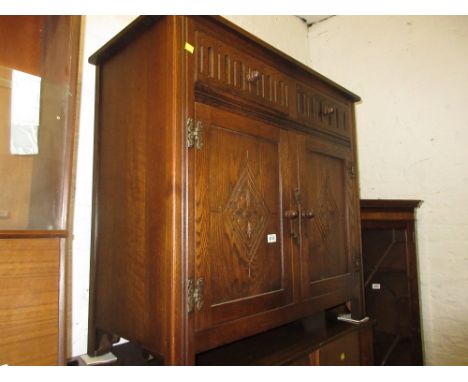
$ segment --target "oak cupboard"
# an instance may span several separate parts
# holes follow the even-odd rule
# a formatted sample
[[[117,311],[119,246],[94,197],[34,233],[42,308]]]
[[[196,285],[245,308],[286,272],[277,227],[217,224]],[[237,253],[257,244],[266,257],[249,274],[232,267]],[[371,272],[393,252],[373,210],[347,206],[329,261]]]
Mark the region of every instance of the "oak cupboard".
[[[179,16],[141,16],[89,59],[97,68],[93,232],[88,353],[94,355],[106,352],[122,336],[168,365],[196,364],[198,355],[255,335],[275,329],[333,309],[344,312],[349,308],[354,319],[364,318],[354,120],[354,104],[359,97],[219,17]]]

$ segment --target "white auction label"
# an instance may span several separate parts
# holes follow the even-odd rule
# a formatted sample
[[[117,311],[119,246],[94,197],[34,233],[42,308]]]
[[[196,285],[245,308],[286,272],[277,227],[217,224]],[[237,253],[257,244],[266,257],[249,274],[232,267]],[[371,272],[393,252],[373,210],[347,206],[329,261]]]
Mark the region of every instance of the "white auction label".
[[[267,237],[267,242],[270,243],[276,243],[276,234],[268,234]]]
[[[376,290],[380,290],[381,288],[381,287],[380,283],[372,283],[372,289]]]

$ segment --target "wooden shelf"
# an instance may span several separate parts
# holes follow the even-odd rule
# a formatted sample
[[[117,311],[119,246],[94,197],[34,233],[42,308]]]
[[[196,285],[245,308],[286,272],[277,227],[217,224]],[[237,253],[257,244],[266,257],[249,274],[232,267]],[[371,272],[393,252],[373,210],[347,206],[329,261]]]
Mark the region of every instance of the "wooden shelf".
[[[339,337],[373,324],[369,321],[362,324],[356,325],[338,321],[330,318],[324,325],[313,325],[315,330],[309,330],[300,320],[251,337],[197,355],[197,365],[209,366],[216,365],[236,366],[243,365],[253,366],[258,365],[285,365],[298,358],[308,355],[317,349],[333,341]]]

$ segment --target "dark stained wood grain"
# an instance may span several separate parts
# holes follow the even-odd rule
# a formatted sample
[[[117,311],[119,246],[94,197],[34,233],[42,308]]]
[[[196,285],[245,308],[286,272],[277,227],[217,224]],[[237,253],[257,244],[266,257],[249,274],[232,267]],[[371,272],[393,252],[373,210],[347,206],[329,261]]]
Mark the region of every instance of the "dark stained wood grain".
[[[259,365],[285,365],[294,366],[333,365],[337,366],[343,363],[339,359],[341,353],[347,352],[348,356],[345,364],[361,364],[364,360],[360,352],[360,342],[362,337],[363,345],[366,340],[364,336],[372,330],[370,322],[359,325],[345,324],[332,319],[317,325],[311,329],[306,322],[297,321],[245,339],[197,355],[197,365],[204,365],[250,366]],[[339,363],[335,362],[337,356]]]
[[[195,84],[195,99],[199,102],[212,105],[233,112],[237,112],[279,127],[287,129],[292,129],[306,133],[310,135],[333,141],[344,146],[351,147],[350,138],[331,129],[325,129],[319,124],[306,124],[293,116],[285,116],[273,109],[266,107],[260,103],[250,103],[248,100],[238,96],[234,93],[230,93],[215,88],[209,87],[200,82]]]
[[[352,291],[344,289],[337,289],[327,294],[312,298],[306,302],[302,302],[276,309],[265,311],[260,314],[249,316],[236,320],[230,321],[221,326],[218,326],[205,331],[196,332],[195,336],[196,352],[202,352],[240,339],[287,323],[305,317],[318,313],[332,306],[336,306],[346,301],[350,300],[353,296]]]
[[[196,105],[196,119],[204,124],[204,148],[196,152],[196,219],[195,229],[197,233],[196,264],[196,279],[203,278],[205,283],[205,308],[196,313],[199,318],[197,330],[206,329],[224,322],[289,304],[292,296],[291,257],[289,250],[289,233],[282,234],[282,213],[284,201],[282,196],[288,187],[281,175],[285,173],[287,155],[286,134],[274,127],[203,105]],[[277,235],[274,243],[267,243],[267,234]]]
[[[88,62],[95,65],[99,65],[101,61],[105,61],[122,49],[133,42],[134,39],[136,38],[147,29],[153,26],[161,16],[154,16],[139,17],[123,29],[91,56],[89,57]]]
[[[353,269],[353,282],[354,298],[350,301],[352,318],[361,319],[365,317],[366,313],[364,297],[363,272],[362,259],[361,232],[361,223],[359,203],[360,199],[359,186],[359,168],[358,163],[356,118],[354,106],[351,110],[350,122],[352,127],[351,142],[351,149],[352,153],[351,160],[348,164],[348,171],[350,171],[346,188],[347,188],[349,232],[350,253],[352,257]]]
[[[252,102],[264,105],[285,114],[289,113],[290,108],[289,99],[291,80],[274,68],[241,51],[234,46],[226,44],[215,36],[203,30],[196,30],[195,35],[195,52],[197,61],[196,74],[196,81],[203,83],[210,88],[217,88],[231,92],[248,99]]]
[[[344,103],[328,97],[320,93],[315,89],[311,87],[306,87],[300,82],[296,82],[296,88],[294,91],[296,108],[292,110],[295,119],[299,120],[303,123],[312,128],[319,126],[331,133],[336,134],[340,134],[348,137],[352,134],[351,121],[351,107]]]
[[[151,57],[146,57],[146,51],[153,41],[154,34],[146,34],[135,40],[126,55],[116,55],[108,65],[98,71],[99,92],[97,98],[99,128],[96,131],[96,162],[95,173],[94,250],[99,256],[94,255],[95,267],[93,278],[95,294],[94,299],[90,301],[90,310],[94,319],[94,329],[98,328],[141,342],[153,342],[149,333],[152,329],[158,338],[162,337],[161,320],[150,326],[151,315],[149,301],[156,298],[146,281],[148,271],[149,276],[162,270],[153,263],[157,258],[148,257],[148,230],[146,198],[148,154],[150,149],[147,144],[147,125],[150,119],[147,107],[149,101],[146,97],[149,82]],[[159,344],[148,346],[153,352],[162,352]],[[156,240],[160,239],[160,229],[151,234]],[[109,294],[118,294],[119,299],[108,299]],[[107,81],[106,78],[119,78],[116,82]],[[153,116],[164,115],[164,111],[160,110]],[[161,152],[150,150],[156,154]],[[90,335],[95,335],[93,330]]]
[[[360,302],[359,272],[353,262],[360,256],[357,233],[351,226],[358,217],[355,178],[347,169],[354,160],[353,95],[313,72],[294,65],[283,56],[219,19],[210,17],[141,17],[89,59],[98,66],[94,185],[94,213],[89,352],[105,351],[118,336],[140,345],[168,365],[194,364],[198,353],[219,347],[353,300]],[[318,255],[312,247],[306,250],[300,244],[314,220],[307,221],[308,208],[317,209],[328,227],[325,246]],[[321,96],[320,115],[307,121],[298,117],[297,83]],[[187,147],[187,125],[190,118],[193,126],[203,126],[203,146]],[[297,207],[295,188],[304,193],[304,209]],[[301,275],[315,274],[318,268],[318,276],[303,282]],[[267,243],[267,234],[276,234],[276,241]],[[183,48],[186,42],[194,47],[193,53]],[[328,208],[332,194],[335,208]],[[293,218],[295,209],[304,216]],[[203,281],[203,291],[196,289]]]
[[[364,277],[366,302],[368,314],[376,320],[374,341],[375,361],[377,365],[423,365],[420,326],[419,291],[417,269],[417,259],[415,237],[415,209],[422,204],[420,200],[362,200],[361,206]]]
[[[241,39],[243,44],[248,43],[256,46],[257,49],[262,48],[269,56],[267,61],[274,60],[281,60],[284,66],[294,67],[297,71],[299,70],[303,76],[316,79],[331,91],[336,93],[340,96],[356,102],[360,101],[360,97],[324,76],[275,48],[253,35],[222,17],[218,16],[204,17],[192,17],[200,24],[204,23],[207,18],[212,28],[218,28],[214,30],[224,30],[228,29],[236,38]],[[133,39],[154,23],[156,23],[161,16],[145,16],[137,19],[129,25],[100,49],[90,57],[89,62],[96,65],[108,59],[133,41]]]
[[[375,364],[374,358],[373,339],[373,332],[376,320],[372,319],[369,324],[360,331],[359,336],[360,358],[360,366],[374,366]]]
[[[318,366],[336,366],[340,365],[345,366],[360,366],[359,341],[358,333],[354,332],[346,335],[334,341],[327,344],[316,351],[314,363]]]
[[[403,221],[414,220],[415,218],[414,210],[422,204],[422,201],[416,200],[394,200],[377,199],[373,200],[361,200],[361,213],[363,221]]]
[[[405,211],[414,212],[414,209],[420,207],[423,202],[420,200],[393,199],[361,199],[360,204],[361,208],[366,209],[364,212],[375,209],[385,211]]]
[[[357,95],[338,84],[302,63],[289,56],[283,52],[274,47],[257,37],[239,27],[221,16],[213,16],[213,19],[225,27],[226,26],[234,31],[245,41],[253,42],[267,51],[275,61],[279,58],[285,61],[285,65],[296,68],[296,71],[300,72],[300,74],[311,79],[316,79],[326,84],[329,89],[333,88],[334,97],[343,97],[351,100],[354,102],[358,102],[362,99]]]
[[[93,258],[92,258],[94,298],[90,302],[93,332],[88,351],[92,354],[96,349],[96,330],[138,341],[149,351],[164,358],[167,363],[184,363],[184,347],[181,337],[183,318],[175,319],[183,314],[183,265],[181,258],[183,225],[181,196],[182,192],[181,144],[182,136],[179,106],[179,72],[180,58],[173,53],[174,39],[179,38],[180,20],[176,18],[164,18],[135,40],[124,53],[117,54],[98,71],[99,91],[98,95],[96,157],[94,193],[95,197]],[[110,296],[120,296],[116,300]]]
[[[305,136],[301,136],[299,147],[299,181],[300,199],[302,212],[310,215],[301,218],[302,239],[302,283],[303,299],[307,299],[321,294],[325,294],[337,288],[351,289],[352,269],[349,239],[349,224],[347,212],[349,201],[347,197],[347,179],[349,175],[347,168],[350,157],[349,149],[323,141]]]

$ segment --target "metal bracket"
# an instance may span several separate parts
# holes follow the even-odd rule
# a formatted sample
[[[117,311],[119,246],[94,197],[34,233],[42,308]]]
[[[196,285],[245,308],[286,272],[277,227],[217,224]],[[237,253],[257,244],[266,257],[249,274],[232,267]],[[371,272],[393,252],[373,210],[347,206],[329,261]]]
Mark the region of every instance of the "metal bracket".
[[[301,235],[300,231],[301,221],[302,216],[301,215],[302,211],[301,210],[302,206],[301,201],[301,197],[299,188],[295,188],[293,191],[294,195],[294,197],[297,207],[298,222],[299,233],[295,233],[293,226],[293,221],[290,222],[291,230],[290,234],[296,245],[300,247],[301,245]]]
[[[191,148],[195,146],[196,149],[200,149],[202,148],[204,144],[203,137],[203,125],[201,121],[197,121],[195,127],[194,126],[193,119],[191,118],[187,118],[186,126],[187,130],[187,148]]]
[[[192,313],[195,309],[199,311],[203,308],[204,304],[204,296],[203,298],[204,290],[204,278],[200,278],[194,283],[193,279],[187,279],[187,312]]]
[[[359,253],[355,253],[353,257],[353,261],[354,267],[356,272],[359,272],[361,268],[361,257]]]
[[[297,188],[295,188],[294,191],[294,196],[296,203],[298,207],[298,209],[299,209],[301,205],[301,201],[300,190]]]
[[[194,293],[195,308],[199,311],[204,307],[204,280],[203,278],[199,278],[196,283],[196,287]]]
[[[187,284],[187,312],[189,313],[193,312],[195,305],[195,300],[194,295],[195,297],[195,291],[193,279],[188,279]]]
[[[355,166],[353,162],[349,163],[348,171],[350,176],[350,177],[354,179],[356,177],[356,173]]]
[[[368,321],[370,317],[366,316],[361,319],[355,319],[351,318],[351,314],[349,313],[346,314],[339,314],[341,315],[337,316],[337,320],[347,322],[354,324],[360,324]]]

